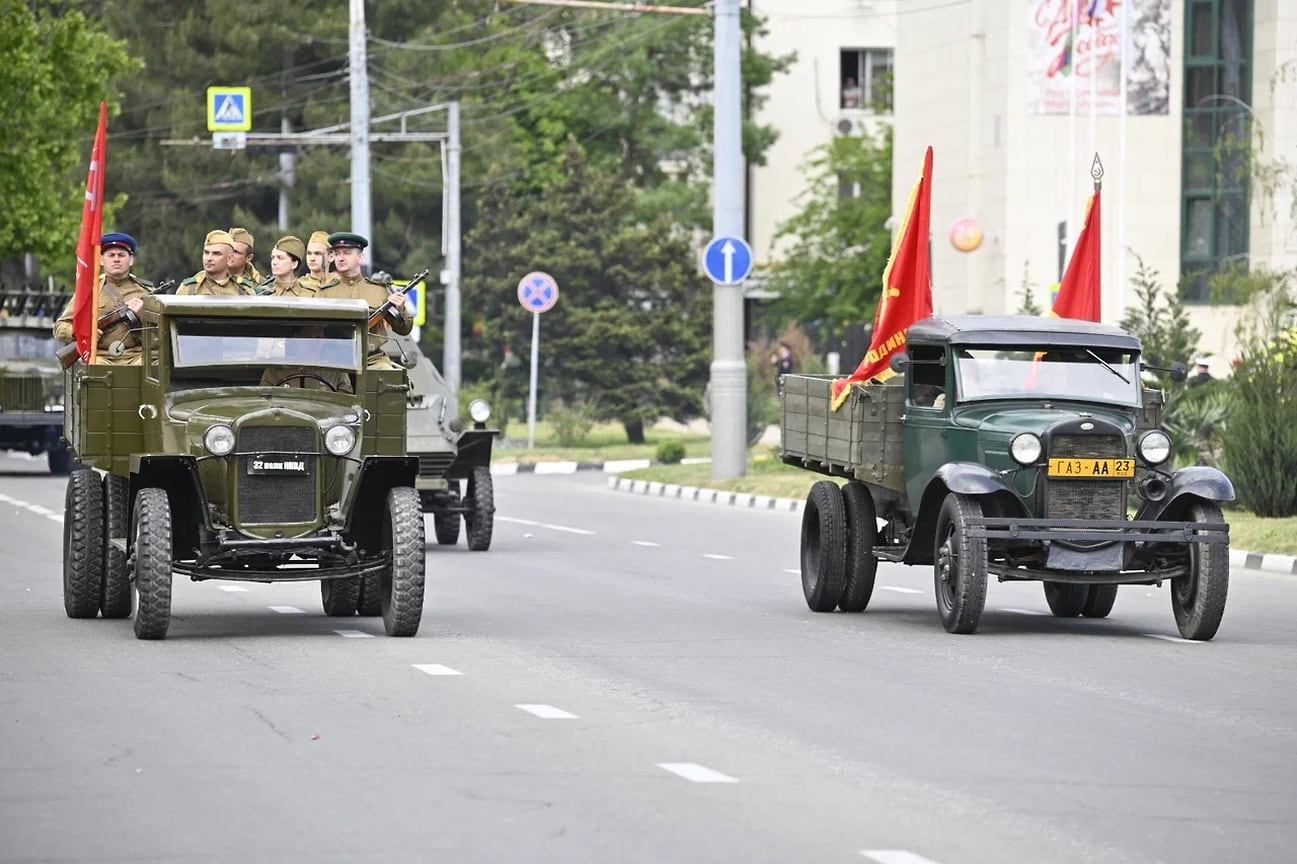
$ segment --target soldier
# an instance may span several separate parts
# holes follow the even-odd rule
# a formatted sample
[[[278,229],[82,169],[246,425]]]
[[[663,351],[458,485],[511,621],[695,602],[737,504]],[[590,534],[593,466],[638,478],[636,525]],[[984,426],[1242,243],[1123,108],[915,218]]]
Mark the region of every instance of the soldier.
[[[124,305],[136,314],[141,310],[143,296],[153,290],[153,284],[138,277],[131,273],[138,244],[132,236],[122,233],[110,233],[101,237],[99,289],[96,319]],[[120,321],[99,335],[96,358],[97,362],[121,365],[138,365],[141,361],[141,348],[138,336],[127,321]],[[73,328],[75,299],[68,303],[52,329],[54,337],[65,344],[75,339]]]
[[[230,259],[229,269],[231,274],[243,276],[255,285],[260,285],[265,279],[252,262],[254,256],[254,239],[252,234],[242,227],[235,227],[228,230],[232,240],[233,254]]]
[[[327,237],[337,276],[337,284],[321,289],[318,296],[334,299],[364,299],[372,312],[390,300],[395,309],[386,321],[381,321],[371,329],[368,362],[369,368],[396,368],[383,351],[389,325],[394,332],[404,335],[410,333],[413,327],[413,312],[404,293],[390,291],[387,286],[364,276],[362,271],[363,251],[368,245],[367,239],[355,233],[337,232]]]
[[[209,233],[205,240],[203,255],[203,270],[182,282],[177,290],[177,295],[221,295],[226,296],[253,295],[257,293],[255,283],[239,275],[232,275],[230,271],[230,260],[233,250],[234,240],[227,231],[216,230]]]
[[[275,245],[271,254],[270,265],[272,276],[264,283],[272,288],[275,295],[302,296],[314,296],[317,290],[315,286],[305,284],[298,276],[303,259],[306,254],[305,246],[298,237],[290,235],[279,239]]]
[[[329,267],[331,262],[328,239],[328,232],[322,231],[315,231],[310,237],[306,247],[306,262],[308,272],[303,276],[301,281],[306,287],[318,289],[336,284],[336,276],[330,272]]]

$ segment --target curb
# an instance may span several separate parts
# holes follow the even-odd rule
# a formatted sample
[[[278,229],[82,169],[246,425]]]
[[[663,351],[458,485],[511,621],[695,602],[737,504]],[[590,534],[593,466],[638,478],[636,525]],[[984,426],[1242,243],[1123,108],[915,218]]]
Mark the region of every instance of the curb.
[[[773,510],[781,512],[799,512],[803,503],[800,499],[780,498],[663,483],[659,482],[610,477],[608,483],[609,489],[643,495],[754,509]],[[1272,553],[1262,553],[1230,549],[1229,560],[1231,568],[1248,569],[1286,575],[1297,575],[1297,557]]]
[[[539,474],[570,474],[579,471],[591,470],[614,474],[620,472],[647,468],[657,463],[649,459],[631,459],[600,462],[558,461],[546,461],[526,464],[518,463],[492,463],[490,473],[494,476],[511,476],[530,473]],[[681,460],[681,464],[694,464],[709,463],[711,459],[701,458],[690,458]]]

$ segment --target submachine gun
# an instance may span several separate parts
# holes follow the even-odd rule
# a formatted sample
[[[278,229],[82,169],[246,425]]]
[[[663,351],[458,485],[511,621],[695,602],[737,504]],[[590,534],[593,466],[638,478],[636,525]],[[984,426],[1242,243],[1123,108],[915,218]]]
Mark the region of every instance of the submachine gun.
[[[395,323],[399,318],[396,308],[389,299],[371,313],[368,323],[368,328],[372,329],[386,318],[389,322]],[[406,296],[413,289],[426,280],[430,269],[426,269],[414,275],[404,287],[398,292]]]
[[[95,338],[101,333],[118,324],[124,322],[133,330],[140,325],[139,317],[125,303],[99,317],[96,325],[97,331]],[[64,369],[71,367],[81,357],[75,340],[57,349],[56,354]],[[177,284],[175,279],[168,279],[158,284],[149,294],[169,294],[174,292]]]

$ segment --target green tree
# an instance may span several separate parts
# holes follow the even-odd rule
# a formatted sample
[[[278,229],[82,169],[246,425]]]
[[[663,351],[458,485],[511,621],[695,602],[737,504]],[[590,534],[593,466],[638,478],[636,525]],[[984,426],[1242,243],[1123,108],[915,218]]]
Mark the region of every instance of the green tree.
[[[1016,314],[1034,316],[1041,316],[1044,311],[1035,298],[1037,286],[1031,281],[1029,271],[1029,262],[1025,263],[1018,298],[1020,303]]]
[[[0,210],[0,261],[11,261],[7,275],[14,276],[12,261],[28,253],[38,256],[55,275],[72,276],[87,172],[101,100],[116,106],[116,94],[108,79],[134,70],[140,65],[127,54],[126,47],[76,9],[63,4],[30,4],[17,0],[0,0],[0,131],[0,189],[4,189],[4,206]]]
[[[891,237],[887,224],[892,212],[891,195],[892,131],[884,124],[877,133],[837,137],[814,152],[806,167],[809,183],[800,197],[801,208],[777,233],[776,242],[786,244],[786,250],[769,274],[769,286],[781,295],[770,307],[770,316],[801,322],[824,321],[827,339],[838,338],[845,323],[872,319],[881,290],[881,277],[890,253]]]

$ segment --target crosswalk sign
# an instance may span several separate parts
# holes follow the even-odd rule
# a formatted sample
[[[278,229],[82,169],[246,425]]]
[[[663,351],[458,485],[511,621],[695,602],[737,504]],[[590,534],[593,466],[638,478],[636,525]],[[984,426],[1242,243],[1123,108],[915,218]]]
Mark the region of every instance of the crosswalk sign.
[[[252,129],[252,100],[250,87],[236,87],[214,86],[207,89],[207,129],[213,132],[246,132]]]

